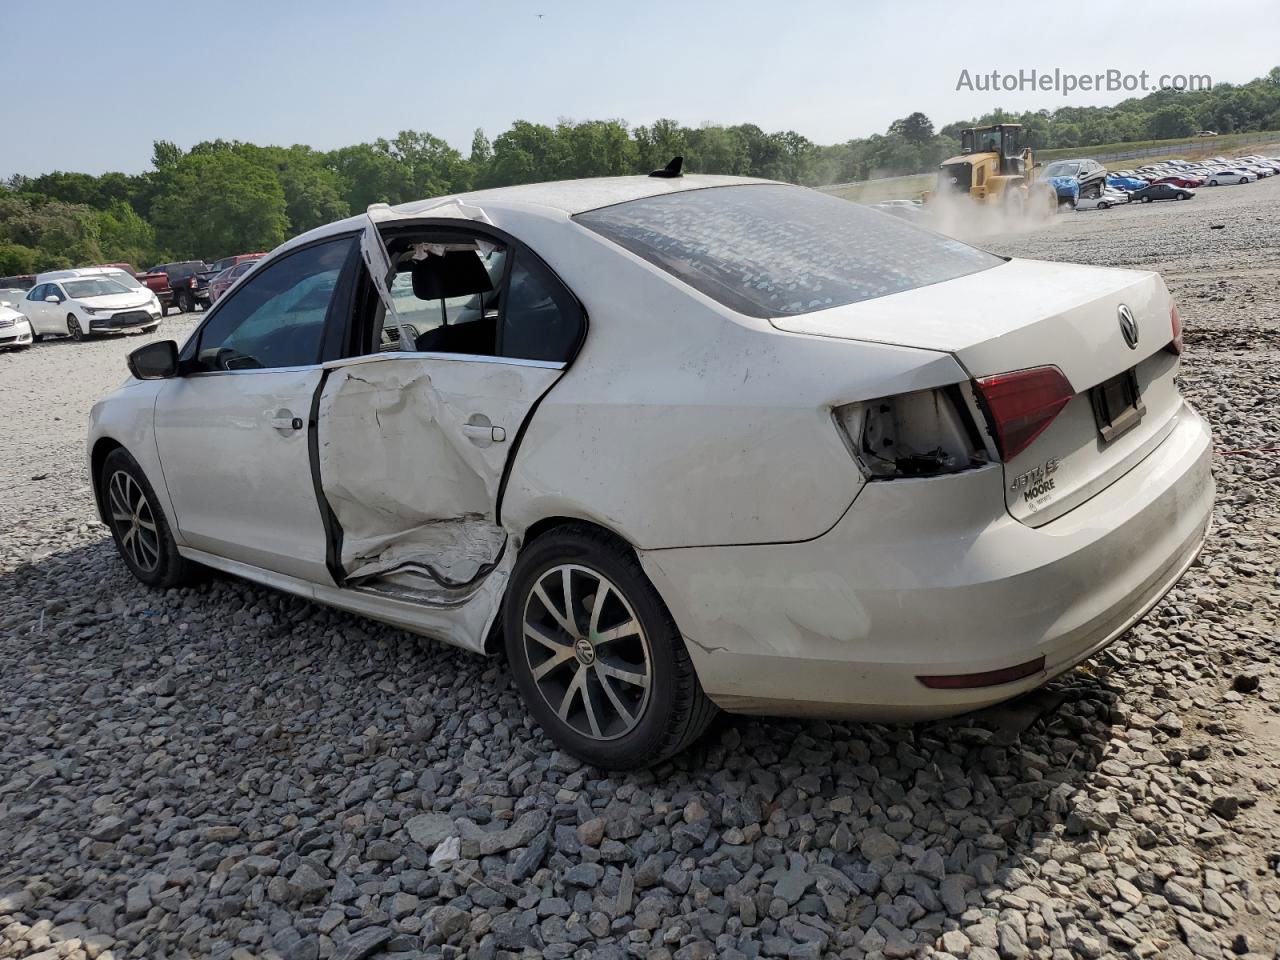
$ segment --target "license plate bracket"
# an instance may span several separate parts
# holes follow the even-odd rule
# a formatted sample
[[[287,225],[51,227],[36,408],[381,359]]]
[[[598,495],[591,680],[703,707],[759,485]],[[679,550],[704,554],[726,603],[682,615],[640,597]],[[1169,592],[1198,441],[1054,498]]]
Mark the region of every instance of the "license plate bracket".
[[[1130,368],[1091,389],[1091,399],[1097,425],[1102,441],[1108,444],[1138,425],[1146,411],[1141,399],[1135,368]]]

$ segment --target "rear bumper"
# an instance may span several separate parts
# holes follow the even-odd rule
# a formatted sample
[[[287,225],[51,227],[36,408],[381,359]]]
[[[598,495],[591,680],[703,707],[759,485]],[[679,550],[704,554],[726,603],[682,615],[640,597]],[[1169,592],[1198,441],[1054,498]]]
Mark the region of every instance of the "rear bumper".
[[[1173,430],[1151,454],[1112,485],[1067,515],[1034,529],[1003,513],[983,523],[969,518],[992,515],[992,498],[1003,504],[1003,470],[994,466],[948,478],[869,483],[839,523],[823,536],[806,543],[643,551],[640,559],[680,625],[705,692],[724,709],[743,712],[879,719],[924,719],[966,712],[1016,696],[1079,663],[1122,633],[1154,606],[1194,560],[1205,538],[1212,507],[1211,438],[1205,421],[1183,404]],[[1014,682],[969,689],[927,689],[916,677],[999,671],[1043,657],[1043,669]]]

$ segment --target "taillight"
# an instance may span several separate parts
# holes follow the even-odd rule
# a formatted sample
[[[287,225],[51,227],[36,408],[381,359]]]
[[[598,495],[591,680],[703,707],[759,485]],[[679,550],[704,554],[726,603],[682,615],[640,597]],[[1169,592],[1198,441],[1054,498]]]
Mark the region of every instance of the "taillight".
[[[970,416],[960,388],[952,386],[934,390],[918,391],[840,406],[833,409],[833,415],[849,448],[867,477],[874,480],[933,477],[959,472],[981,466],[988,461],[981,437]]]
[[[1181,354],[1184,349],[1184,343],[1182,325],[1179,313],[1175,303],[1171,307],[1170,315],[1172,332],[1172,341],[1167,345],[1166,349],[1175,354]]]
[[[1028,447],[1052,422],[1074,395],[1071,384],[1056,366],[1046,366],[980,378],[975,383],[984,401],[991,420],[991,425],[1002,460],[1007,463]]]

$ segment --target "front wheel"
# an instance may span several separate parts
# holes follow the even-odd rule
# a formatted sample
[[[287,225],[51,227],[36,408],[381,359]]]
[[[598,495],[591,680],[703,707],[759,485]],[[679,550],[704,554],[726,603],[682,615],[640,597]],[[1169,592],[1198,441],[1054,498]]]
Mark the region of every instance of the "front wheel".
[[[576,524],[547,534],[532,541],[519,556],[504,602],[503,619],[505,646],[514,680],[531,714],[558,745],[586,762],[608,769],[628,769],[655,764],[685,749],[703,733],[718,711],[702,690],[676,624],[630,548],[602,531]]]
[[[85,338],[85,334],[79,321],[74,315],[69,314],[66,321],[67,329],[67,333],[75,342],[83,342]]]
[[[99,487],[113,538],[122,559],[136,578],[148,586],[162,588],[179,586],[194,579],[196,567],[179,554],[167,520],[159,506],[155,493],[140,466],[124,448],[117,448],[106,457],[99,479]]]

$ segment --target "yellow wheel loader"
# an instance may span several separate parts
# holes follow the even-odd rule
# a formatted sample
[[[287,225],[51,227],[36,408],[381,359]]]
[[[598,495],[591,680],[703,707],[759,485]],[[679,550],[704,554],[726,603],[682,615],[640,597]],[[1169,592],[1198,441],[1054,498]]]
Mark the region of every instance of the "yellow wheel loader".
[[[960,198],[967,198],[981,207],[1002,211],[1010,222],[1046,216],[1056,210],[1056,192],[1048,184],[1037,182],[1034,173],[1036,166],[1031,149],[1021,146],[1022,125],[1018,124],[998,124],[966,129],[961,132],[961,154],[943,161],[939,168],[937,190],[926,197],[930,202],[947,203]]]

